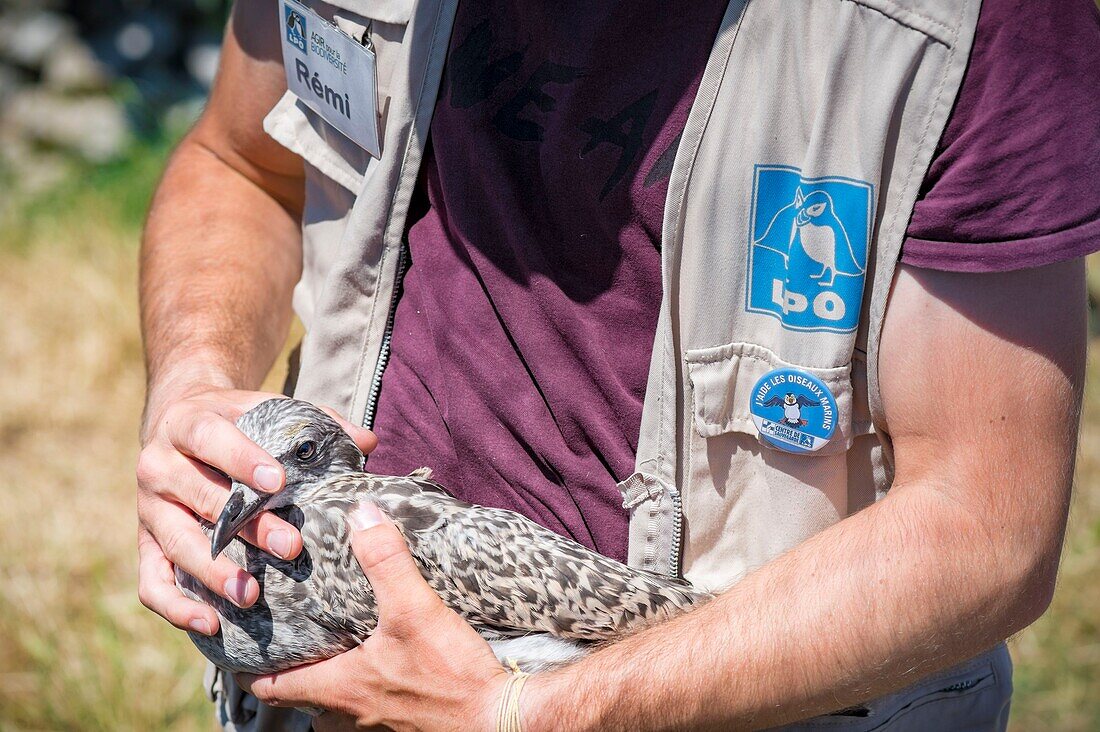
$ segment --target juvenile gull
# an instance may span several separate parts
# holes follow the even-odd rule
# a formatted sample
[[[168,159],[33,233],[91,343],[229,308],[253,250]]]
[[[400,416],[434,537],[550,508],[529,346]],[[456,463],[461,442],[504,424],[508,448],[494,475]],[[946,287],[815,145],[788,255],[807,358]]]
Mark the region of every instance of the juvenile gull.
[[[641,624],[662,620],[709,596],[684,581],[636,570],[590,550],[511,511],[473,505],[454,498],[424,470],[403,478],[363,473],[364,455],[334,420],[308,402],[273,398],[248,411],[236,421],[242,432],[278,459],[286,471],[286,487],[276,495],[260,494],[234,481],[229,499],[211,533],[213,557],[223,552],[258,579],[261,597],[251,608],[241,609],[207,589],[198,580],[177,569],[177,584],[187,596],[213,606],[222,625],[217,636],[189,634],[197,647],[214,665],[231,672],[267,673],[328,658],[355,647],[369,636],[378,621],[373,593],[352,550],[346,516],[363,500],[371,500],[399,527],[427,583],[493,645],[499,658],[507,656],[529,670],[580,656],[591,643],[612,639]],[[279,560],[235,538],[244,525],[267,509],[301,528],[304,551],[292,561]]]

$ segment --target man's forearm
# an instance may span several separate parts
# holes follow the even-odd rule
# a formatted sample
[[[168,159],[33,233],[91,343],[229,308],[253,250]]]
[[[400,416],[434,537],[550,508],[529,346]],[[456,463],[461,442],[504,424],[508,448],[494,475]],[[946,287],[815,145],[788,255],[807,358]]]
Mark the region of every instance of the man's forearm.
[[[889,425],[896,472],[889,496],[813,537],[745,577],[729,591],[691,613],[622,641],[563,671],[533,679],[525,691],[524,710],[531,732],[562,726],[560,720],[583,714],[583,724],[567,726],[616,729],[768,727],[831,711],[883,695],[979,653],[1034,621],[1050,602],[1065,529],[1072,480],[1085,359],[1084,278],[1080,260],[1036,269],[978,277],[902,267],[895,281],[881,339],[879,369],[885,421]]]
[[[141,274],[141,306],[151,403],[162,392],[176,392],[191,383],[206,383],[215,387],[252,389],[258,386],[282,345],[290,320],[290,297],[301,270],[300,225],[288,208],[197,140],[194,133],[177,149],[154,199],[143,244]]]
[[[528,730],[554,729],[579,716],[577,727],[594,729],[755,728],[772,726],[831,711],[899,689],[926,674],[972,657],[1033,620],[1047,604],[1043,591],[1032,591],[1031,567],[1019,567],[990,548],[981,523],[935,488],[897,485],[892,496],[829,529],[754,572],[706,606],[622,641],[563,671],[534,679],[525,692],[524,707]],[[1005,604],[1006,588],[1025,589],[1016,602]]]

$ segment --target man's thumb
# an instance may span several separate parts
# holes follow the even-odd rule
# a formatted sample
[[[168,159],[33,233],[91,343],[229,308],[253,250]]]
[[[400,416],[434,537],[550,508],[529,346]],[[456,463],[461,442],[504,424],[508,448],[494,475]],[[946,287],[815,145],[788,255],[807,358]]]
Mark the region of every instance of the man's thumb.
[[[375,593],[380,619],[386,619],[390,614],[416,610],[423,603],[437,603],[440,599],[425,581],[408,548],[406,541],[392,521],[383,514],[377,505],[369,501],[363,501],[347,517],[352,530],[352,548]]]

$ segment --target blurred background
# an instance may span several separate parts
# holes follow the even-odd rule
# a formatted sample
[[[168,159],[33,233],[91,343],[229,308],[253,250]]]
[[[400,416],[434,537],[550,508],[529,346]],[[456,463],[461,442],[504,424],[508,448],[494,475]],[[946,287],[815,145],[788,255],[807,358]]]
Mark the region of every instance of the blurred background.
[[[187,638],[141,607],[137,600],[133,478],[143,383],[136,300],[136,255],[143,217],[152,191],[173,144],[197,117],[216,69],[220,36],[229,3],[222,0],[104,0],[86,1],[0,0],[0,352],[5,362],[0,391],[0,730],[210,730],[212,712],[201,691],[202,660]],[[1076,491],[1058,591],[1049,614],[1010,643],[1016,667],[1013,730],[1100,730],[1100,364],[1092,351]],[[1092,293],[1100,295],[1100,269],[1091,262]],[[275,372],[268,384],[275,390],[283,375]]]

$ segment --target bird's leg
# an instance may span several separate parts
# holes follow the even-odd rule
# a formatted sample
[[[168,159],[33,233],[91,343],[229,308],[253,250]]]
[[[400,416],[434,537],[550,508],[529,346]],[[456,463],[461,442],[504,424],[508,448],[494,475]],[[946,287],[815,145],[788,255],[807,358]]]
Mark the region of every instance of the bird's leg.
[[[810,275],[810,279],[819,279],[818,286],[829,287],[833,285],[835,278],[835,269],[826,264],[823,264],[821,273],[814,275]],[[827,273],[829,274],[828,281],[824,279]]]

